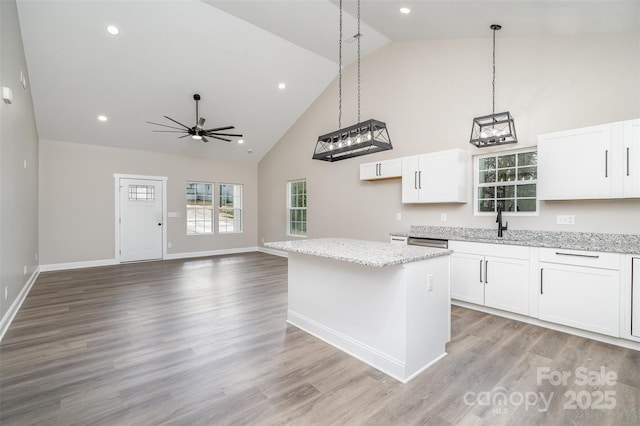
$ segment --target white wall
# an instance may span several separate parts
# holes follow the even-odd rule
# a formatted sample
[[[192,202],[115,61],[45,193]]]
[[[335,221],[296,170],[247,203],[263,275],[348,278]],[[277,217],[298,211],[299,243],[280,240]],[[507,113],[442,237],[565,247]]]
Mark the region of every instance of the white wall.
[[[20,74],[22,70],[29,81],[15,1],[9,0],[1,0],[0,8],[0,85],[8,87],[12,90],[14,98],[11,105],[0,102],[0,309],[0,318],[4,318],[11,305],[37,268],[36,255],[38,251],[38,138],[31,95],[28,84],[26,90],[20,85]],[[3,295],[7,287],[7,300]],[[28,168],[23,168],[25,160]]]
[[[42,265],[114,259],[115,247],[115,226],[114,173],[168,177],[167,186],[167,212],[181,212],[181,218],[167,218],[167,242],[173,243],[167,254],[176,254],[251,247],[257,246],[257,166],[253,164],[238,164],[165,154],[47,140],[43,139],[40,143],[40,247]],[[186,236],[186,182],[190,181],[243,184],[244,233]]]
[[[362,119],[374,118],[387,123],[394,150],[333,163],[311,160],[317,136],[337,129],[337,82],[333,82],[259,164],[259,240],[270,241],[286,239],[286,181],[306,177],[308,184],[308,237],[337,236],[387,241],[389,231],[407,231],[410,225],[440,225],[494,228],[496,218],[473,216],[473,204],[402,205],[400,180],[362,182],[358,180],[359,163],[460,147],[474,154],[536,145],[537,134],[640,117],[640,38],[638,32],[540,38],[509,38],[500,33],[497,42],[497,79],[496,112],[509,110],[515,118],[519,143],[502,149],[479,150],[469,144],[472,117],[491,113],[491,39],[416,41],[394,43],[362,59]],[[541,202],[539,217],[508,217],[510,228],[625,233],[640,233],[640,200]],[[345,70],[343,81],[343,126],[356,123],[355,69],[351,66]],[[569,227],[556,225],[556,214],[575,214],[576,225]],[[576,157],[567,159],[567,167],[579,165],[579,152]],[[440,213],[448,213],[448,222],[440,222]],[[402,221],[396,221],[396,213],[402,213]]]

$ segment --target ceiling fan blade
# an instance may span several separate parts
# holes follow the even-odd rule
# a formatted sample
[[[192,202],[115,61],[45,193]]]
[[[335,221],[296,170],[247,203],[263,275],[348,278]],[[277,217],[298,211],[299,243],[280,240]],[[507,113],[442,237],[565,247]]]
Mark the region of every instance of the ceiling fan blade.
[[[209,135],[209,137],[217,139],[228,142],[232,142],[230,141],[232,140],[224,138],[212,135]]]
[[[190,136],[190,134],[188,133],[183,136],[177,137],[180,138],[184,138],[188,136]]]
[[[210,135],[226,136],[235,137],[243,137],[243,135],[241,134],[232,134],[213,132],[208,132],[205,134]]]
[[[224,130],[234,129],[236,127],[232,126],[227,126],[223,127],[209,129],[205,129],[205,132],[214,132]]]
[[[147,121],[147,123],[155,125],[157,125],[169,128],[181,130],[179,127],[170,126],[158,123]]]
[[[189,130],[191,129],[187,126],[167,116],[163,116],[166,118],[187,129]]]
[[[158,130],[153,130],[153,132],[165,132],[180,133],[184,133],[187,131],[181,130],[174,130],[170,131]]]
[[[201,140],[206,143],[208,142],[208,138],[207,140],[206,137],[202,136]]]
[[[197,129],[202,129],[204,124],[205,120],[204,118],[200,118],[199,117],[198,122],[196,126]]]

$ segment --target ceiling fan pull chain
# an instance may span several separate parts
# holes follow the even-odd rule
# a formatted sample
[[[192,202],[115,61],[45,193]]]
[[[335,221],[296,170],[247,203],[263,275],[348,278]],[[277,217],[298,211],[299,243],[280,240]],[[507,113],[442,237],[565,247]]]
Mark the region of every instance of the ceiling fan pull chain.
[[[338,117],[338,129],[342,128],[341,124],[342,110],[342,49],[343,27],[343,11],[342,0],[340,0],[339,9],[340,9],[339,20],[339,75],[338,90],[339,94]]]
[[[361,56],[361,33],[360,4],[360,0],[358,0],[357,3],[357,110],[357,123],[360,123],[361,113]]]

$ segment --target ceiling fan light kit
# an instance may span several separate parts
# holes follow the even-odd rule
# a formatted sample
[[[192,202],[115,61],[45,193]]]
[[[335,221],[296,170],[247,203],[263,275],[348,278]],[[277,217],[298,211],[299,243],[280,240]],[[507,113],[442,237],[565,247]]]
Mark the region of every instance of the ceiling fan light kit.
[[[495,58],[496,54],[495,43],[495,35],[496,31],[502,29],[501,25],[494,24],[489,27],[493,32],[493,69],[492,92],[492,114],[473,118],[473,120],[470,143],[478,148],[517,143],[517,138],[513,116],[508,112],[495,113]]]
[[[357,33],[354,37],[357,41],[357,103],[358,107],[357,116],[358,123],[348,127],[342,128],[342,47],[343,31],[342,27],[343,21],[342,17],[343,13],[342,0],[340,0],[339,41],[339,63],[338,96],[339,100],[338,123],[338,130],[319,136],[312,159],[332,162],[393,149],[385,123],[374,119],[360,121],[360,88],[361,84],[360,71],[361,44],[360,19],[360,0],[357,1]]]
[[[228,137],[236,137],[243,138],[242,134],[225,133],[224,131],[230,130],[236,128],[233,126],[228,126],[206,129],[204,128],[205,118],[199,117],[198,103],[202,97],[198,94],[194,94],[193,97],[196,103],[196,123],[192,128],[167,116],[163,116],[167,119],[182,127],[178,127],[147,121],[147,123],[175,130],[154,130],[154,132],[179,133],[186,133],[182,136],[179,136],[178,139],[190,136],[196,140],[201,140],[205,143],[209,141],[207,138],[211,138],[229,142],[233,141]]]

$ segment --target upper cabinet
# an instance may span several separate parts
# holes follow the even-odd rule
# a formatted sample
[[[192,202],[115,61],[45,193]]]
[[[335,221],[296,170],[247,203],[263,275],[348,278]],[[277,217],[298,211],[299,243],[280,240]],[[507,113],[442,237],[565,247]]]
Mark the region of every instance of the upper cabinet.
[[[382,179],[397,178],[402,176],[402,160],[399,158],[372,163],[360,164],[360,180],[377,180]]]
[[[545,200],[626,198],[640,197],[640,119],[638,119],[540,135],[538,139],[538,199]]]
[[[469,166],[469,153],[460,149],[449,150],[402,158],[402,203],[467,203],[468,172]]]

